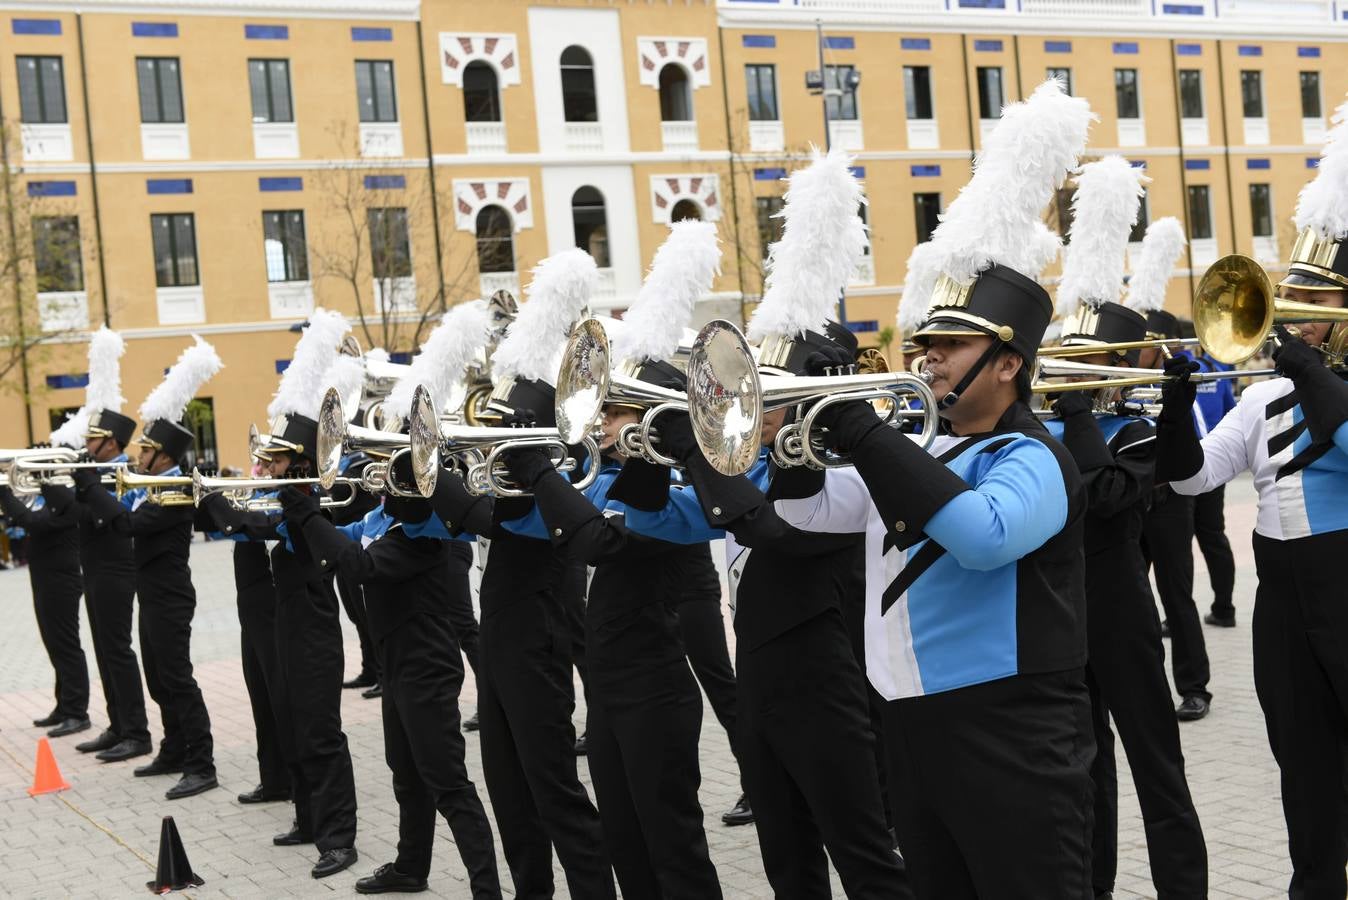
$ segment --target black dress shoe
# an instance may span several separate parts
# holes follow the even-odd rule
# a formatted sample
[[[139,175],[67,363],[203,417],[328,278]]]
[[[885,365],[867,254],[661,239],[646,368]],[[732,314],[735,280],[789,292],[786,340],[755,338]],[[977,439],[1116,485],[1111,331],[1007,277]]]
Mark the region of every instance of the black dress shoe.
[[[1234,614],[1227,616],[1219,616],[1214,613],[1209,613],[1204,615],[1204,622],[1211,626],[1228,628],[1235,627],[1236,623]]]
[[[728,826],[737,826],[755,823],[755,816],[747,796],[742,794],[731,809],[722,815],[722,823]]]
[[[1210,701],[1198,695],[1192,695],[1184,697],[1176,712],[1177,718],[1181,721],[1195,721],[1204,718],[1210,712]]]
[[[165,760],[157,755],[150,763],[135,769],[133,773],[135,777],[147,777],[170,774],[181,774],[183,770],[181,761]]]
[[[33,720],[34,727],[47,728],[57,725],[63,721],[65,717],[56,710],[44,717]]]
[[[574,751],[577,756],[586,756],[588,752],[587,732],[582,732],[577,739],[574,746]]]
[[[427,891],[428,881],[398,872],[392,863],[379,866],[373,874],[359,879],[355,886],[356,892],[363,894],[374,894],[390,892],[412,893]]]
[[[105,763],[122,761],[150,754],[153,749],[152,744],[148,741],[123,740],[111,747],[97,754],[95,758]]]
[[[480,730],[479,712],[475,709],[474,713],[462,722],[462,728],[464,732],[474,732]]]
[[[1171,634],[1170,629],[1168,624],[1168,620],[1162,620],[1160,628],[1161,638],[1170,638]]]
[[[312,878],[320,879],[344,870],[356,862],[358,858],[358,852],[353,848],[335,848],[322,852],[318,861],[311,871]]]
[[[94,739],[77,744],[74,748],[81,753],[88,753],[108,750],[121,742],[121,738],[109,730],[104,730]]]
[[[363,699],[373,699],[382,697],[383,695],[382,684],[377,683],[360,694]]]
[[[255,789],[249,792],[237,795],[238,802],[242,804],[259,804],[263,803],[287,801],[291,799],[291,791],[283,789],[268,789],[259,784]]]
[[[166,799],[175,800],[193,796],[218,787],[219,783],[215,774],[209,774],[211,775],[195,773],[184,775],[177,784],[166,792]]]
[[[292,824],[291,830],[285,833],[273,836],[273,844],[276,846],[296,846],[313,843],[313,837],[302,833],[297,824]]]
[[[342,687],[345,689],[368,688],[377,684],[377,680],[375,676],[370,673],[363,672],[355,678],[343,682]]]
[[[56,727],[47,732],[47,736],[53,738],[58,738],[81,732],[88,730],[91,726],[90,720],[86,717],[82,718],[68,718],[64,720]]]

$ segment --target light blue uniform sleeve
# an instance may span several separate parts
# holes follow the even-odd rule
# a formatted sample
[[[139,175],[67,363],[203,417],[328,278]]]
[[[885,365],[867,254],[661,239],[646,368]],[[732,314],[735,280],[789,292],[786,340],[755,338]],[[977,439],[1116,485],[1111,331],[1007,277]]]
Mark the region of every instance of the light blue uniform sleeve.
[[[363,519],[344,525],[335,526],[337,530],[353,541],[359,543],[364,535],[365,529],[365,519]]]
[[[694,489],[689,487],[671,489],[667,505],[660,510],[653,512],[628,508],[625,513],[625,524],[628,529],[639,534],[677,544],[695,544],[722,538],[725,534],[724,530],[712,527],[706,520]]]
[[[990,571],[1014,562],[1041,546],[1060,531],[1066,522],[1068,507],[1066,491],[1058,462],[1049,449],[1035,442],[1024,441],[1002,450],[971,490],[959,493],[927,521],[925,533],[944,548],[964,569]]]
[[[521,536],[544,540],[549,540],[549,531],[538,508],[535,504],[524,517],[503,522],[500,524],[507,531]],[[599,509],[605,509],[608,491],[616,477],[618,469],[611,471],[601,471],[583,493]]]
[[[402,527],[405,534],[412,538],[429,538],[474,543],[476,539],[475,535],[463,532],[457,535],[451,534],[442,521],[437,515],[432,514],[428,519],[422,522],[413,524],[403,523]]]
[[[1337,428],[1333,436],[1333,443],[1343,452],[1348,453],[1348,421]]]
[[[293,544],[288,533],[288,522],[282,521],[277,525],[276,530],[279,535],[283,538],[285,547],[287,551],[293,554],[295,551]]]

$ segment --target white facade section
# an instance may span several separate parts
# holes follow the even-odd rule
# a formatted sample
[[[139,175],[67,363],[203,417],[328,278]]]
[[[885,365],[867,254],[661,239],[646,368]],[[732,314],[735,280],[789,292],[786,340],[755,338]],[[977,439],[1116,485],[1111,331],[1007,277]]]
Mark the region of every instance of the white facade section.
[[[190,160],[190,145],[188,127],[186,123],[141,123],[142,157],[147,161],[168,160]]]
[[[689,77],[689,84],[694,89],[710,86],[710,63],[707,53],[707,42],[704,38],[692,37],[637,37],[637,46],[640,84],[658,90],[660,72],[666,64],[673,63],[684,68]]]
[[[468,33],[443,33],[439,34],[441,75],[443,83],[462,87],[463,71],[470,62],[479,61],[489,64],[496,71],[499,88],[521,84],[520,65],[516,36],[510,33],[492,34]]]
[[[275,319],[290,319],[309,316],[314,307],[312,283],[308,281],[297,282],[274,282],[268,284],[270,316]]]
[[[23,158],[29,162],[67,162],[73,160],[73,142],[71,125],[64,124],[22,124],[20,128]]]
[[[653,221],[660,224],[670,224],[673,209],[680,201],[689,200],[698,205],[703,221],[718,221],[721,216],[721,199],[719,195],[719,178],[714,174],[651,175],[650,181]]]
[[[157,287],[156,298],[159,324],[165,325],[197,324],[205,321],[204,289],[200,285],[183,287]]]
[[[610,266],[600,272],[601,289],[595,303],[596,310],[624,305],[634,297],[641,284],[642,267],[634,191],[631,170],[625,166],[558,166],[542,168],[542,186],[549,255],[577,246],[572,217],[572,197],[579,188],[587,186],[597,189],[604,198]]]
[[[454,179],[452,186],[455,208],[455,225],[460,230],[475,233],[477,216],[483,207],[490,205],[500,205],[511,218],[514,232],[533,227],[533,212],[529,180],[525,178],[507,178],[503,179]]]
[[[534,8],[528,10],[530,47],[540,151],[544,153],[584,152],[626,153],[630,147],[622,49],[624,42],[621,33],[619,11],[615,9]],[[597,99],[598,123],[567,123],[564,119],[560,61],[563,50],[572,45],[583,47],[592,58]]]
[[[291,121],[282,123],[253,123],[254,156],[259,159],[298,159],[300,155],[299,137],[297,125]]]
[[[89,327],[88,304],[86,291],[74,291],[72,292],[44,292],[37,295],[39,311],[40,327],[45,332],[84,330]]]

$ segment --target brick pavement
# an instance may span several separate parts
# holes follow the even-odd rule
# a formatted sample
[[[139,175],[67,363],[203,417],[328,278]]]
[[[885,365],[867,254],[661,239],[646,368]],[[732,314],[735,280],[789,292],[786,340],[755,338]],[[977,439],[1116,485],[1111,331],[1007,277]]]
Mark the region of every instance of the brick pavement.
[[[354,880],[395,855],[397,814],[383,757],[378,705],[347,691],[342,712],[354,759],[359,797],[359,862],[353,870],[316,883],[307,874],[315,856],[311,848],[274,848],[269,837],[290,825],[286,806],[240,807],[233,797],[256,784],[251,718],[238,663],[238,636],[229,545],[197,543],[192,561],[200,597],[193,644],[194,661],[212,718],[222,789],[172,804],[162,799],[169,779],[133,779],[129,763],[104,765],[74,751],[72,738],[52,742],[70,791],[36,798],[27,797],[38,731],[29,721],[49,712],[51,673],[36,633],[26,572],[0,572],[0,603],[5,623],[0,638],[0,897],[141,896],[154,870],[161,815],[174,815],[195,869],[207,884],[190,895],[259,898],[351,894]],[[1284,894],[1288,869],[1276,774],[1251,682],[1249,617],[1255,580],[1248,536],[1254,516],[1254,494],[1247,479],[1228,489],[1228,526],[1238,560],[1237,630],[1207,630],[1214,675],[1214,708],[1208,720],[1182,726],[1190,782],[1208,838],[1213,898],[1271,898]],[[769,898],[752,828],[725,829],[718,816],[738,795],[738,776],[724,736],[707,708],[702,741],[703,799],[711,850],[728,898]],[[1140,818],[1126,767],[1121,774],[1121,823],[1118,897],[1153,897]],[[469,895],[460,863],[441,820],[431,881],[433,895],[456,898]],[[469,736],[469,766],[486,802],[477,739]],[[358,655],[354,632],[347,630],[348,672],[354,672]],[[1197,578],[1200,607],[1209,599],[1200,555]],[[95,728],[105,723],[97,682],[93,687]],[[470,674],[462,702],[470,711],[475,691]],[[92,645],[85,630],[84,646],[93,672]],[[558,897],[568,896],[559,869]]]

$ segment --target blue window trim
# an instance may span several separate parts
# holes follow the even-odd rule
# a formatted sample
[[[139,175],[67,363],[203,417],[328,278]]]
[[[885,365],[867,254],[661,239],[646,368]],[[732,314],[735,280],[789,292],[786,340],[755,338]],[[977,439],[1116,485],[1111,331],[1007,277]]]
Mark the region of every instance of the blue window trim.
[[[45,379],[46,386],[51,389],[63,389],[86,388],[89,383],[89,373],[73,373],[66,374],[47,375]]]
[[[910,173],[911,177],[939,177],[941,174],[941,166],[929,164],[915,164],[910,166]]]
[[[1112,52],[1116,55],[1137,55],[1140,51],[1139,42],[1119,41],[1112,44]]]
[[[288,25],[250,24],[245,23],[244,27],[246,40],[289,40],[289,35]]]
[[[366,175],[363,180],[364,188],[368,190],[400,190],[406,188],[406,180],[404,175]]]
[[[391,42],[393,38],[391,28],[383,27],[369,27],[351,26],[351,40],[358,42]]]
[[[1184,163],[1184,169],[1191,171],[1201,171],[1210,170],[1212,162],[1208,159],[1186,159]]]
[[[38,19],[16,18],[11,21],[11,32],[15,35],[38,36],[58,36],[62,34],[62,22],[58,19]]]
[[[1246,163],[1247,170],[1267,170],[1271,169],[1271,160],[1267,158],[1247,158]]]
[[[1055,54],[1067,54],[1072,52],[1072,42],[1059,40],[1046,40],[1044,43],[1044,52]]]
[[[302,177],[259,177],[259,190],[263,192],[277,192],[300,191],[304,188]]]
[[[27,185],[27,193],[29,197],[75,196],[77,192],[76,181],[30,181]]]
[[[1004,44],[1002,40],[988,39],[984,40],[975,40],[973,49],[977,52],[1002,52],[1004,48]]]
[[[132,22],[131,25],[133,37],[161,38],[175,38],[179,36],[179,29],[177,24],[172,22]]]
[[[194,193],[192,179],[146,179],[147,193],[152,195],[167,194],[190,194]]]
[[[927,51],[931,49],[931,41],[927,38],[901,38],[900,43],[901,50],[922,51]]]
[[[777,47],[775,35],[742,35],[741,42],[742,47],[747,48],[772,49]]]

